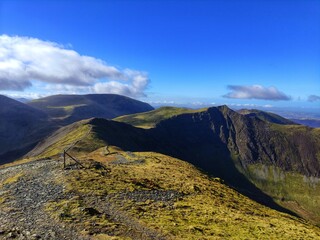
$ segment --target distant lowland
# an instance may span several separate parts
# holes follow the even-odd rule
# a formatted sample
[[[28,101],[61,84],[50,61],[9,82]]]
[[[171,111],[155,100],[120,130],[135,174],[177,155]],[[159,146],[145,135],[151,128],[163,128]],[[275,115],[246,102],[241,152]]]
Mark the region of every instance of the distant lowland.
[[[55,95],[23,103],[0,95],[0,225],[0,235],[15,235],[22,238],[30,234],[45,239],[232,239],[320,239],[320,135],[319,120],[288,119],[274,113],[251,109],[232,110],[227,105],[196,109],[166,106],[155,109],[147,103],[115,94]],[[38,202],[33,213],[27,210],[23,213],[10,214],[10,210],[22,206],[28,210],[28,201],[22,201],[22,187],[26,196],[33,191],[39,191],[37,199],[30,194],[30,202]],[[15,228],[13,223],[17,221],[19,214],[25,214],[23,218],[35,223],[42,217],[56,227],[40,225],[30,227],[28,221],[21,220]]]

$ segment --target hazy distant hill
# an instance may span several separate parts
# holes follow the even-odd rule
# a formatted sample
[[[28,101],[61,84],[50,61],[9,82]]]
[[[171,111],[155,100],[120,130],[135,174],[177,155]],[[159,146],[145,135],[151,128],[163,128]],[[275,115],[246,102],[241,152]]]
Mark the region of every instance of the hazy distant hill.
[[[54,128],[54,124],[48,121],[48,117],[44,112],[7,97],[0,95],[0,158],[0,163],[6,162],[21,156],[25,153]]]
[[[69,124],[81,120],[89,118],[96,117],[111,119],[123,115],[144,112],[149,111],[154,109],[149,104],[133,99],[123,96],[112,94],[90,94],[88,95],[56,95],[34,100],[28,103],[28,105],[41,110],[48,114],[49,117],[58,121],[63,124]]]
[[[273,113],[263,111],[254,109],[242,109],[238,111],[241,114],[246,115],[250,117],[256,117],[264,121],[266,121],[271,123],[291,125],[296,123],[290,120]]]
[[[320,119],[290,119],[294,122],[299,123],[297,124],[302,124],[306,126],[317,128],[320,128]]]
[[[92,151],[97,148],[107,144],[119,147],[126,151],[149,151],[158,152],[185,160],[213,175],[221,178],[243,193],[270,206],[277,207],[265,193],[279,204],[294,211],[302,216],[320,224],[320,213],[319,209],[320,201],[320,129],[314,129],[299,125],[286,125],[276,124],[254,117],[240,114],[224,106],[206,109],[192,113],[185,113],[170,117],[159,122],[152,128],[148,129],[136,128],[126,124],[102,119],[94,119],[77,123],[60,130],[60,132],[53,135],[35,149],[33,153],[42,157],[60,154],[62,150],[78,138],[86,138],[86,142],[77,148],[78,152]],[[90,131],[90,137],[85,136]]]

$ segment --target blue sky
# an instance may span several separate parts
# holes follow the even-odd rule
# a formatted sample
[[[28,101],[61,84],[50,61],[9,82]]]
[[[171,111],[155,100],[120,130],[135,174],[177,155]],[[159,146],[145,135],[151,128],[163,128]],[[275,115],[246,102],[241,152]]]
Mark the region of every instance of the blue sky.
[[[70,93],[92,93],[115,92],[153,103],[184,104],[184,105],[219,104],[258,106],[293,107],[320,108],[320,1],[313,0],[251,1],[182,1],[178,0],[148,1],[58,1],[29,1],[1,0],[0,5],[0,67],[3,73],[0,77],[0,93],[15,96],[42,96],[47,94]],[[1,45],[4,53],[1,58]],[[62,64],[58,59],[65,59]]]

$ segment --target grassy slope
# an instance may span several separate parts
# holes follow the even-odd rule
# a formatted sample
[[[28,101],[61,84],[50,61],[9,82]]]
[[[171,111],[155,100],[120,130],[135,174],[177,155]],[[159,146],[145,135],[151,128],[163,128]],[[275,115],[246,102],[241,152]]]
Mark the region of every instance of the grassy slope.
[[[162,107],[155,110],[148,112],[144,113],[127,115],[115,118],[114,120],[117,121],[127,123],[136,127],[145,128],[152,128],[156,126],[156,124],[163,120],[170,118],[177,115],[188,113],[194,113],[204,111],[207,109],[190,109],[186,108],[168,107]]]
[[[81,199],[86,195],[97,196],[103,199],[104,196],[110,196],[115,208],[120,212],[125,212],[129,218],[172,239],[284,239],[293,238],[314,239],[320,237],[320,229],[310,225],[300,219],[275,211],[256,203],[233,190],[224,184],[218,179],[209,178],[190,164],[167,156],[150,152],[141,153],[137,152],[131,153],[123,152],[118,149],[108,148],[113,154],[107,154],[104,147],[89,154],[88,157],[98,160],[108,168],[109,173],[104,175],[101,170],[78,170],[70,172],[66,179],[59,179],[68,185],[68,190],[80,196],[68,200],[64,199],[58,202],[49,203],[47,209],[57,220],[75,224],[78,229],[87,229],[84,234],[93,234],[98,239],[108,239],[109,232],[115,233],[120,237],[124,237],[124,233],[121,229],[121,224],[108,219],[103,215],[91,216],[82,212],[83,207],[89,207]],[[153,190],[181,192],[182,196],[172,201],[155,201],[149,198],[142,201],[119,197],[129,192],[133,195],[140,191],[148,192]],[[126,160],[128,164],[113,164],[112,162],[120,158]]]

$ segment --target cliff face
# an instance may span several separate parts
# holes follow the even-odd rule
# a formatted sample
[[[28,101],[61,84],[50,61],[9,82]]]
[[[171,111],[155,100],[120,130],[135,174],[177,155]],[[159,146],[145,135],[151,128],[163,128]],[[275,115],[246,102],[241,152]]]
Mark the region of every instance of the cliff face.
[[[267,122],[240,114],[224,106],[217,108],[211,108],[204,112],[180,115],[159,123],[156,128],[151,130],[164,141],[168,141],[175,149],[179,149],[181,155],[193,155],[193,163],[204,161],[211,165],[208,158],[213,157],[212,164],[225,164],[224,159],[231,157],[236,161],[234,162],[244,168],[249,164],[255,164],[257,163],[276,166],[285,171],[293,171],[308,176],[320,177],[320,161],[319,157],[320,149],[320,135],[318,129],[314,129],[298,125],[280,125]]]

